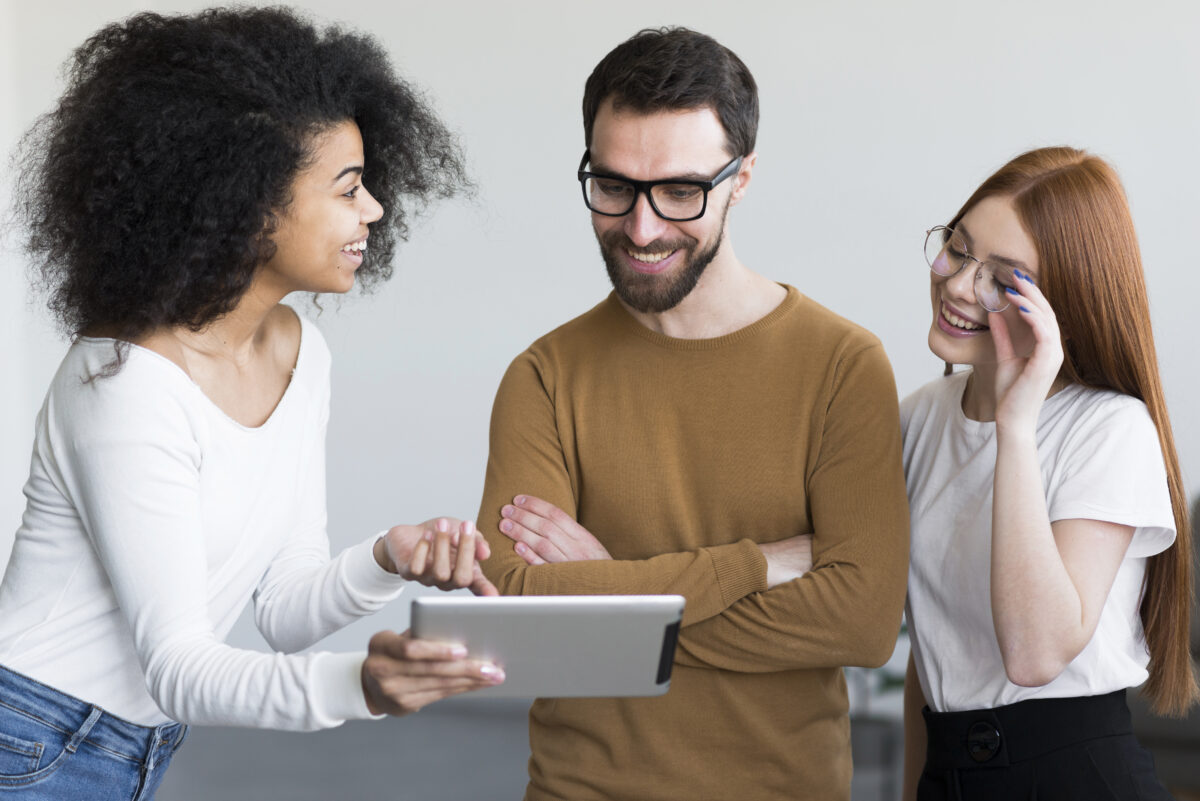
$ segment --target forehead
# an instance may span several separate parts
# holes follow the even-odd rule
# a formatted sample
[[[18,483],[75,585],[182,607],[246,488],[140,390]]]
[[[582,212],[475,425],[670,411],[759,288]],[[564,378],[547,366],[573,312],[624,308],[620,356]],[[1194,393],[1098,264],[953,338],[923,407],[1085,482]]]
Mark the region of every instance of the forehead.
[[[606,101],[600,108],[594,121],[591,147],[592,165],[635,179],[650,180],[662,177],[710,173],[722,167],[731,157],[726,147],[727,135],[714,110],[708,107],[694,109],[642,113],[626,109],[614,110],[611,101]]]
[[[327,183],[348,166],[362,166],[364,158],[362,137],[357,124],[352,121],[344,121],[336,124],[316,134],[311,143],[310,161],[299,175],[299,179]]]
[[[1023,262],[1031,272],[1038,269],[1037,246],[1020,220],[1010,198],[1003,196],[991,196],[980,201],[963,216],[958,227],[966,236],[967,242],[973,255],[982,260],[998,257]]]

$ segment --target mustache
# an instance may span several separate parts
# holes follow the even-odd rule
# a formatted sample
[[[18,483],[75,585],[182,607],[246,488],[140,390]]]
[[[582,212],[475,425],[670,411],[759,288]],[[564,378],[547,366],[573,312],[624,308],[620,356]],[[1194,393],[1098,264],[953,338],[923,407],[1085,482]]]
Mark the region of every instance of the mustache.
[[[699,241],[691,237],[687,237],[672,239],[657,239],[643,246],[636,245],[621,231],[608,231],[600,237],[601,243],[608,248],[615,248],[619,247],[634,251],[647,252],[665,252],[693,248]]]

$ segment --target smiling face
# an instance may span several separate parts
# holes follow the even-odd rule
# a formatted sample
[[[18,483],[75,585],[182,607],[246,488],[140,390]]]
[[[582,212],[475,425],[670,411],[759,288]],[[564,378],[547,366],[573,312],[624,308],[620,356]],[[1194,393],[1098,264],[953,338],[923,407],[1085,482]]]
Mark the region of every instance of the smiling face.
[[[661,313],[677,306],[696,286],[707,267],[721,255],[727,209],[744,195],[753,160],[748,157],[739,173],[710,190],[706,213],[698,220],[671,223],[656,215],[644,193],[639,195],[632,211],[618,218],[592,213],[592,222],[610,278],[619,297],[631,307],[641,312]],[[710,180],[732,159],[726,147],[727,135],[712,108],[644,114],[626,110],[614,111],[611,101],[604,102],[595,119],[590,150],[592,172],[645,181],[667,179]]]
[[[996,364],[995,350],[988,324],[988,313],[978,302],[975,279],[977,263],[968,261],[961,271],[949,277],[930,272],[933,320],[928,339],[930,350],[945,362],[977,366]],[[1035,243],[1019,220],[1010,198],[1002,196],[992,196],[981,200],[962,217],[955,229],[970,255],[984,262],[1001,262],[1017,268],[1037,281],[1039,266]],[[1028,356],[1034,348],[1034,338],[1029,326],[1022,320],[1016,305],[1012,304],[999,314],[1004,317],[1012,337],[1014,350],[1018,356]]]
[[[316,136],[312,162],[298,174],[293,185],[291,203],[279,216],[278,227],[273,237],[276,250],[272,258],[262,265],[255,279],[266,290],[281,297],[291,291],[347,293],[353,286],[357,267],[361,265],[368,238],[368,225],[382,217],[382,208],[362,184],[364,161],[362,138],[357,125],[347,120]]]

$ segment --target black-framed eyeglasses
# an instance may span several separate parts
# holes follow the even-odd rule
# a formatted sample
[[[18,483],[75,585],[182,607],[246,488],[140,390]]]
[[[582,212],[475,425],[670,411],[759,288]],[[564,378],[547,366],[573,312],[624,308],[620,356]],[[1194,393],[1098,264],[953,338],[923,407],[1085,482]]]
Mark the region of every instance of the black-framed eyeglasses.
[[[975,262],[974,290],[977,302],[989,312],[1002,312],[1010,305],[1005,288],[1014,285],[1013,268],[1006,264],[991,261],[983,262],[969,253],[961,236],[947,226],[938,225],[927,231],[925,241],[925,258],[932,272],[942,276],[949,277],[956,275],[970,262]]]
[[[644,181],[590,172],[583,169],[590,159],[590,151],[585,150],[577,175],[582,187],[585,203],[590,210],[601,215],[617,217],[626,215],[633,209],[640,193],[646,194],[654,213],[666,221],[683,222],[700,219],[706,213],[708,193],[717,185],[739,171],[743,156],[736,157],[721,169],[712,179],[707,181],[670,178],[662,180]]]

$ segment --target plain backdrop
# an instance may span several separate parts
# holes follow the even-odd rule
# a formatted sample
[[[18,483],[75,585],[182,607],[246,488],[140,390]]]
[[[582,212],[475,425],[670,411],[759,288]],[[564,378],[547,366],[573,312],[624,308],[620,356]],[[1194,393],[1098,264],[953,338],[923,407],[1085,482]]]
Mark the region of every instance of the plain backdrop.
[[[1200,489],[1200,423],[1194,311],[1200,292],[1197,234],[1200,217],[1200,4],[1189,2],[939,2],[665,2],[661,0],[470,2],[328,1],[302,4],[316,17],[370,32],[386,46],[401,73],[422,88],[464,145],[479,192],[473,199],[443,204],[414,227],[391,282],[372,295],[325,301],[317,319],[335,355],[328,455],[330,539],[335,550],[393,524],[445,514],[473,518],[479,509],[492,395],[509,361],[539,335],[595,305],[609,290],[574,174],[583,146],[580,107],[583,83],[593,66],[610,48],[642,27],[679,23],[713,35],[743,57],[759,82],[762,110],[757,167],[747,199],[729,215],[737,253],[751,268],[800,290],[879,334],[892,361],[901,396],[940,374],[942,365],[925,349],[931,315],[922,246],[924,229],[947,220],[978,183],[1010,157],[1030,147],[1062,143],[1085,147],[1110,159],[1124,179],[1142,244],[1162,371],[1190,495]],[[67,342],[31,294],[17,232],[0,255],[0,561],[5,559],[21,514],[34,417]],[[201,8],[194,2],[5,0],[0,24],[0,142],[7,153],[36,116],[50,108],[61,89],[60,67],[75,46],[102,25],[140,10],[175,12]],[[408,605],[402,603],[325,641],[321,646],[357,650],[376,628],[406,626]],[[244,617],[232,640],[253,646],[258,640]],[[0,190],[7,199],[18,163],[6,168]]]

